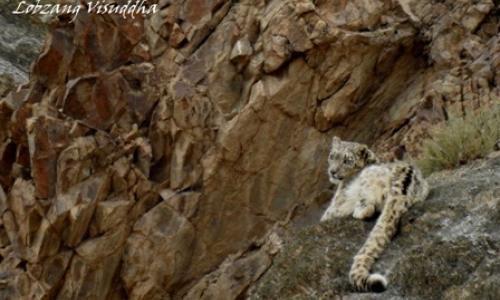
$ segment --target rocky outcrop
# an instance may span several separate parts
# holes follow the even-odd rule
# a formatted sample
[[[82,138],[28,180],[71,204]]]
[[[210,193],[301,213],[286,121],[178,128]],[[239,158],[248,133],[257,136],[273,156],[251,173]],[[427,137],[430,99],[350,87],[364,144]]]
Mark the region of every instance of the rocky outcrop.
[[[348,281],[348,273],[353,256],[362,245],[373,223],[347,218],[337,219],[327,223],[288,233],[283,237],[286,241],[280,254],[276,257],[272,266],[250,293],[250,299],[333,299],[337,298],[348,299],[493,299],[500,297],[500,290],[497,284],[500,274],[499,261],[500,237],[497,229],[500,224],[500,152],[494,158],[484,161],[478,161],[460,169],[433,174],[429,179],[432,190],[427,200],[414,206],[401,221],[399,232],[375,265],[375,270],[388,275],[389,289],[381,294],[355,294]]]
[[[11,12],[16,10],[19,1],[6,1],[0,8],[0,28],[2,28],[0,35],[0,73],[4,76],[8,75],[14,79],[17,83],[23,83],[27,81],[28,77],[27,75],[31,64],[38,54],[42,46],[44,38],[46,34],[46,29],[44,25],[37,21],[36,17],[29,15],[15,15]]]
[[[209,1],[189,0],[185,1],[157,1],[161,11],[153,16],[130,18],[81,13],[73,23],[62,20],[54,26],[42,52],[33,65],[29,83],[0,100],[0,154],[1,262],[2,286],[1,297],[20,299],[72,298],[79,299],[178,299],[239,298],[266,271],[281,242],[272,229],[296,220],[297,224],[308,223],[308,214],[330,198],[329,184],[324,171],[331,135],[371,144],[389,157],[393,148],[403,146],[411,156],[418,152],[417,141],[425,135],[429,126],[447,118],[448,113],[463,112],[498,101],[499,64],[498,9],[493,1],[310,1]]]

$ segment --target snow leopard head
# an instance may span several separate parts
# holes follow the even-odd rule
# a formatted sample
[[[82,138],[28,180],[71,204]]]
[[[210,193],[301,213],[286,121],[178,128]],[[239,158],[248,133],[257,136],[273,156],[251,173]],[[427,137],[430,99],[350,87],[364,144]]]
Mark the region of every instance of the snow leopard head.
[[[366,166],[374,163],[378,163],[378,160],[376,156],[366,145],[353,142],[343,141],[335,136],[333,139],[330,152],[328,158],[328,172],[329,178],[332,183],[336,183],[354,175]]]

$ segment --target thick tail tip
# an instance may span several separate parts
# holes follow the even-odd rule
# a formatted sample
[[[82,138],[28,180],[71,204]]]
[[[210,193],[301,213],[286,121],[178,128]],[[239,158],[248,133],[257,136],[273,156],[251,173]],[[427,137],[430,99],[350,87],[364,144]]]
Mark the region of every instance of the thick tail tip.
[[[383,275],[376,273],[372,274],[370,274],[367,280],[367,285],[370,290],[370,291],[378,293],[384,292],[387,288],[387,279]]]

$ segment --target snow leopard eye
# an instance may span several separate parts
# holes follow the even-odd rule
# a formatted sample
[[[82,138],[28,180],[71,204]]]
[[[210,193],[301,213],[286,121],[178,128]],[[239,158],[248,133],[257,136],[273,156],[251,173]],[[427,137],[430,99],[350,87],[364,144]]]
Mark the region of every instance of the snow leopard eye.
[[[344,157],[344,163],[348,165],[353,165],[354,163],[354,159],[351,157]]]

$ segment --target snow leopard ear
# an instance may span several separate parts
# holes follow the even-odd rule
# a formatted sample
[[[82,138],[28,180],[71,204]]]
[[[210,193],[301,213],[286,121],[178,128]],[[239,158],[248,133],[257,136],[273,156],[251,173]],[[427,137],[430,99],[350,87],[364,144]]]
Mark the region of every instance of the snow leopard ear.
[[[369,164],[378,163],[378,159],[374,153],[366,146],[363,146],[360,150],[360,154],[361,158],[365,161],[367,165]]]

